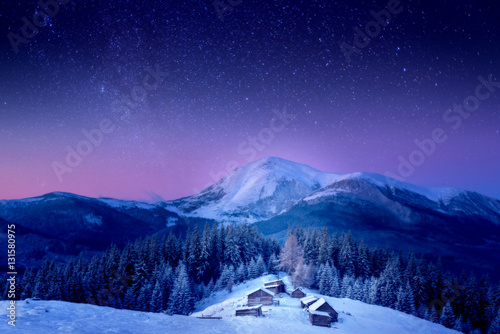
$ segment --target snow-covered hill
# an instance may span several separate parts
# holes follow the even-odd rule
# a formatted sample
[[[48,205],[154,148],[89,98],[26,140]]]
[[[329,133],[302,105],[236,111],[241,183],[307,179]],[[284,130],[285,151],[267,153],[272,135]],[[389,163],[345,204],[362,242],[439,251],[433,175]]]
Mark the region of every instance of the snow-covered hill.
[[[301,309],[299,300],[283,296],[279,306],[263,307],[265,317],[234,317],[235,308],[246,303],[246,293],[259,287],[276,276],[269,275],[234,286],[233,293],[219,292],[212,298],[201,301],[195,313],[188,317],[177,315],[171,316],[163,314],[114,309],[106,307],[57,301],[21,301],[17,303],[17,315],[15,332],[30,334],[53,333],[89,334],[104,333],[136,334],[145,333],[213,334],[224,333],[256,333],[281,334],[285,333],[304,334],[338,333],[363,334],[456,334],[459,333],[436,324],[393,310],[348,299],[339,299],[322,296],[339,312],[339,321],[330,328],[316,327],[309,324],[307,312]],[[7,301],[0,301],[0,332],[10,332],[14,329],[7,322]],[[197,319],[202,315],[222,316],[222,320],[213,320]],[[308,291],[320,296],[316,291]]]
[[[203,320],[211,323],[218,322],[226,323],[228,328],[236,328],[239,333],[298,333],[308,334],[331,333],[333,329],[335,333],[366,334],[457,334],[458,332],[404,313],[379,306],[366,304],[359,301],[344,298],[340,299],[320,295],[317,290],[303,289],[308,293],[314,294],[317,298],[324,298],[339,314],[339,321],[330,328],[317,327],[310,324],[307,311],[300,308],[300,300],[292,298],[282,293],[282,298],[276,297],[281,305],[275,306],[263,306],[264,317],[260,318],[250,317],[235,317],[235,309],[246,304],[246,297],[247,293],[259,288],[266,282],[277,279],[275,275],[267,275],[235,286],[232,292],[217,292],[213,298],[203,300],[197,304],[197,308],[191,317],[211,316],[224,318],[220,320]],[[287,287],[291,287],[288,277],[281,277]],[[208,331],[202,333],[217,333]]]

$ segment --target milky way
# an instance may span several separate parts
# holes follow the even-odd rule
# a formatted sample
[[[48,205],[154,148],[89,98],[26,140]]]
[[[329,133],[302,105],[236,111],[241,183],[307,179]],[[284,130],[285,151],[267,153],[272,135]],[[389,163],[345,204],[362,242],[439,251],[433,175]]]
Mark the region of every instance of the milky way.
[[[211,184],[234,168],[265,156],[277,156],[337,174],[363,171],[385,174],[424,186],[445,186],[474,190],[500,199],[500,61],[500,5],[493,1],[435,1],[277,1],[87,1],[67,0],[41,9],[35,1],[1,3],[0,96],[0,199],[35,196],[54,191],[66,191],[94,197],[101,196],[134,199],[171,199],[192,194]]]

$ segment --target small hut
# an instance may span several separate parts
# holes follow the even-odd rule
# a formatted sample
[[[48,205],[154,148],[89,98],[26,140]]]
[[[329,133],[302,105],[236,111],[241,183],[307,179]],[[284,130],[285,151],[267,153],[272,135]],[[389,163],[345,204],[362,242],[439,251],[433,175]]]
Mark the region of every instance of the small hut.
[[[275,280],[277,281],[273,281],[265,283],[265,288],[275,293],[284,293],[286,287],[282,280]]]
[[[325,312],[329,314],[331,319],[331,322],[335,322],[338,321],[338,313],[322,298],[321,298],[315,302],[311,305],[309,307],[309,311],[318,311]]]
[[[318,299],[312,295],[308,296],[307,296],[300,299],[301,303],[301,307],[304,308],[309,307],[307,306],[311,305],[317,301]]]
[[[260,305],[241,307],[242,308],[237,308],[236,311],[235,315],[238,316],[253,316],[258,317],[262,316],[262,304],[258,304]]]
[[[314,326],[330,327],[331,319],[330,315],[328,313],[319,311],[314,311],[310,310],[309,313],[309,317],[310,323]]]
[[[299,287],[292,291],[290,295],[292,299],[293,298],[304,298],[306,295],[303,290]]]
[[[265,288],[260,288],[252,292],[247,295],[248,302],[248,306],[255,306],[260,304],[267,305],[273,305],[273,298],[275,294],[271,291]]]

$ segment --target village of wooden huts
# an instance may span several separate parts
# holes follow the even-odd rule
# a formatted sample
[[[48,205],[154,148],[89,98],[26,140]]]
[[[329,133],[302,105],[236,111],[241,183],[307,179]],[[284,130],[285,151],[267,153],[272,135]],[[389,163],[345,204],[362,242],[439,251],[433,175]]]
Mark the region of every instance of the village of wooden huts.
[[[260,305],[248,306],[247,306],[236,309],[236,316],[253,316],[257,317],[262,316],[262,304],[258,304]]]

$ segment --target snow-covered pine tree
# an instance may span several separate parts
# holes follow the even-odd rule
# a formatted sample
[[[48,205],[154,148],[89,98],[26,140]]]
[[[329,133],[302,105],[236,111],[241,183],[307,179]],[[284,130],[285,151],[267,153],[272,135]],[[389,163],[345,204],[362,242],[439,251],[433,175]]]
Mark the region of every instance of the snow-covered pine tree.
[[[323,267],[320,273],[319,284],[319,293],[321,294],[328,295],[331,289],[332,283],[332,270],[328,262]]]
[[[241,263],[236,271],[235,276],[235,282],[238,283],[245,281],[248,276],[248,272],[244,264],[242,263]]]
[[[371,262],[369,258],[368,251],[367,247],[364,245],[364,241],[362,240],[361,240],[358,247],[358,259],[357,263],[358,271],[359,276],[364,279],[370,277],[371,273]]]
[[[328,294],[328,295],[333,297],[338,298],[340,297],[340,281],[338,272],[336,268],[334,266],[332,269],[332,281],[330,290]]]
[[[409,314],[416,314],[412,289],[411,290],[411,286],[408,281],[407,283],[404,287],[403,284],[399,289],[397,296],[397,301],[395,305],[395,309],[403,312]]]
[[[239,235],[236,230],[236,228],[231,224],[227,229],[224,246],[225,246],[224,257],[226,263],[229,263],[236,267],[242,262],[240,250],[240,244]]]
[[[169,299],[168,308],[168,313],[173,314],[189,315],[192,310],[194,305],[194,301],[193,294],[191,286],[185,265],[181,263],[176,270],[177,274],[172,293]]]
[[[354,243],[352,238],[352,234],[349,232],[347,235],[343,234],[341,240],[341,244],[339,254],[339,264],[341,273],[347,274],[349,276],[355,275],[355,256],[353,246]]]
[[[250,261],[249,265],[248,263],[248,276],[250,279],[254,279],[258,277],[258,271],[255,260],[253,258]]]
[[[277,258],[275,253],[272,253],[269,258],[268,262],[268,266],[267,266],[269,273],[274,274],[278,273],[277,272],[277,266],[279,265],[278,258]]]
[[[351,297],[352,299],[361,301],[363,298],[363,284],[362,279],[363,278],[359,277],[355,280],[354,284]]]
[[[165,307],[164,302],[163,289],[160,284],[160,280],[156,280],[152,294],[150,304],[150,311],[156,313],[164,311]]]
[[[319,239],[318,256],[318,260],[317,260],[319,264],[326,263],[330,260],[331,255],[330,238],[328,230],[326,228],[322,229],[321,234]]]
[[[262,275],[266,272],[267,272],[267,269],[264,261],[262,255],[259,254],[259,255],[256,262],[257,276],[258,277]]]

